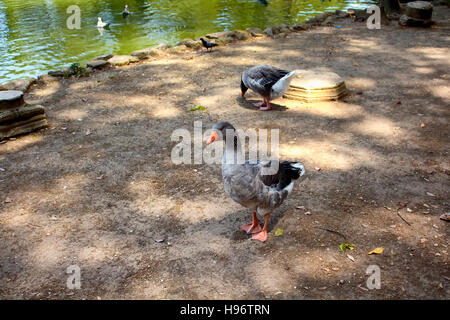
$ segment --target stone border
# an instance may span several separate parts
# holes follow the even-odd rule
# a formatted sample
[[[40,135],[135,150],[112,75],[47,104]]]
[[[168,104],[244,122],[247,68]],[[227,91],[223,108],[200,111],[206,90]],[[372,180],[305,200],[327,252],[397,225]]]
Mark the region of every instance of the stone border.
[[[202,45],[199,39],[182,39],[176,46],[172,46],[165,44],[160,44],[156,47],[137,50],[128,55],[109,55],[96,58],[88,62],[85,67],[78,66],[78,63],[73,63],[71,67],[60,70],[50,71],[46,74],[40,75],[37,79],[33,78],[14,80],[4,85],[0,85],[0,90],[19,90],[25,92],[35,83],[49,83],[54,81],[58,81],[58,78],[65,78],[73,76],[88,76],[97,70],[118,66],[122,66],[148,59],[156,60],[169,55],[175,55],[202,50]],[[245,30],[225,31],[208,34],[204,36],[208,40],[221,46],[240,41],[247,41],[253,38],[269,37],[274,39],[287,37],[289,33],[305,31],[309,30],[315,26],[333,26],[339,19],[343,19],[351,17],[356,21],[363,21],[366,19],[358,19],[362,16],[367,17],[366,10],[358,9],[349,9],[346,11],[337,10],[334,12],[327,12],[319,14],[312,18],[302,23],[297,23],[290,25],[270,26],[264,30],[250,27]],[[72,67],[77,64],[76,70]]]

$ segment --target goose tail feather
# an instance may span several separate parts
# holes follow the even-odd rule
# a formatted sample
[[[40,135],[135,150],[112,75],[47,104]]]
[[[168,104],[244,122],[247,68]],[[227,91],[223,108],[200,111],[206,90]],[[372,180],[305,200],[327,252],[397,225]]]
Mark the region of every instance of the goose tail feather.
[[[293,162],[285,161],[280,164],[280,181],[276,189],[282,190],[286,189],[289,193],[291,191],[293,186],[293,182],[298,179],[306,173],[305,169],[303,165],[299,162]]]

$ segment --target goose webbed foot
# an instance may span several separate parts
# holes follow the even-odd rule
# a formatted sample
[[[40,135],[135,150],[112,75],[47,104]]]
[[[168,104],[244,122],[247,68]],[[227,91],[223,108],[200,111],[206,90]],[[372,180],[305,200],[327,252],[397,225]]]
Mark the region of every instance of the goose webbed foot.
[[[245,224],[240,227],[240,229],[244,231],[248,234],[251,234],[260,232],[262,229],[260,225],[260,222],[256,215],[256,214],[255,210],[252,214],[253,214],[253,220],[251,223]]]
[[[265,103],[264,99],[263,101],[256,103],[252,104],[256,107],[260,107],[264,105]]]
[[[252,237],[253,240],[257,240],[261,242],[265,242],[267,240],[268,236],[266,229],[261,231],[253,234]]]
[[[265,214],[265,223],[263,228],[260,232],[256,233],[253,234],[252,237],[253,240],[257,240],[263,242],[264,242],[267,240],[268,236],[267,232],[268,222],[270,214],[268,213],[269,214]]]
[[[259,108],[260,111],[266,111],[271,110],[271,106],[270,105],[268,106]]]
[[[266,99],[266,106],[264,107],[260,107],[259,111],[260,109],[260,111],[264,111],[271,110],[272,109],[270,104],[269,99]]]

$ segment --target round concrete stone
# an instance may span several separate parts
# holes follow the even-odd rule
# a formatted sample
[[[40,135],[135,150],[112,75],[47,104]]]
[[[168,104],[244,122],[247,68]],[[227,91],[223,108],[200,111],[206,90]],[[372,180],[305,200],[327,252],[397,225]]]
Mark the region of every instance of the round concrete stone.
[[[344,81],[340,76],[335,73],[327,71],[313,70],[299,70],[298,76],[293,79],[290,86],[302,88],[310,90],[332,88],[339,86]]]
[[[406,4],[405,11],[406,15],[412,18],[426,20],[428,20],[432,18],[433,7],[431,3],[426,1],[413,1],[415,2],[410,2]]]
[[[307,101],[330,100],[336,100],[347,94],[347,91],[344,80],[338,75],[332,72],[313,69],[311,70],[299,70],[298,76],[293,79],[288,90],[284,96],[291,99]]]

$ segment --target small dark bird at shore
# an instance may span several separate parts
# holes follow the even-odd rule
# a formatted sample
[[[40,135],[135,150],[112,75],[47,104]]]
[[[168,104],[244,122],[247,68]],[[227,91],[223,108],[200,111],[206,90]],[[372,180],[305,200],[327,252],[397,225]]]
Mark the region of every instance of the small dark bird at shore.
[[[206,41],[204,38],[200,38],[201,41],[203,45],[208,51],[209,48],[211,52],[212,50],[212,48],[216,46],[217,46],[217,44],[210,42]]]

